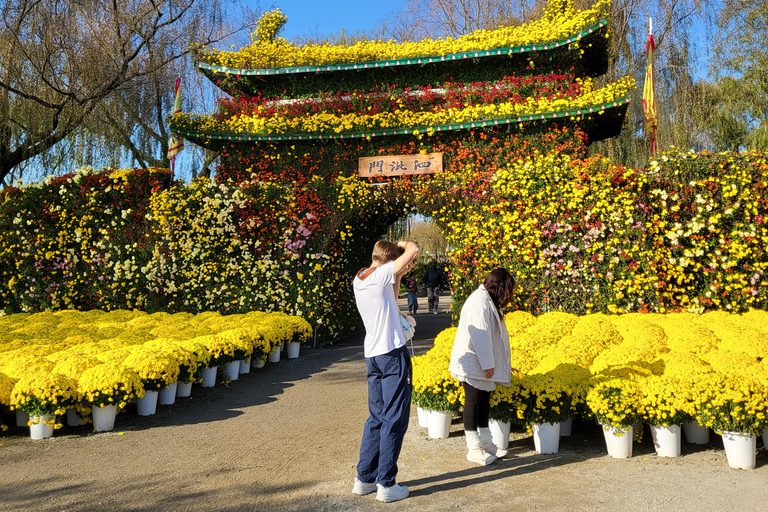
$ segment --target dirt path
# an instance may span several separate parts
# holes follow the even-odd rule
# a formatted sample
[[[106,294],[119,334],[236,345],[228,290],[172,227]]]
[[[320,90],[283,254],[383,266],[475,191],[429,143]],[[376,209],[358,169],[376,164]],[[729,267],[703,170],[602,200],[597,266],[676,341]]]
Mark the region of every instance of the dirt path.
[[[600,429],[591,422],[575,422],[572,437],[562,439],[559,455],[535,455],[532,440],[519,432],[511,443],[511,457],[484,468],[466,462],[460,418],[455,418],[449,440],[431,440],[417,424],[414,410],[401,456],[398,480],[411,488],[411,497],[396,504],[379,504],[372,495],[361,497],[350,494],[363,422],[367,415],[366,381],[361,337],[330,348],[303,349],[300,359],[270,364],[224,387],[208,389],[194,387],[192,397],[159,409],[156,415],[144,418],[129,413],[118,416],[115,432],[95,434],[87,427],[61,429],[52,440],[30,441],[22,429],[12,429],[0,437],[0,511],[178,511],[290,511],[385,510],[440,511],[448,509],[475,511],[543,510],[768,510],[768,454],[761,448],[756,471],[729,470],[718,435],[704,448],[683,444],[684,457],[666,460],[655,456],[648,432],[631,459],[618,460],[607,457]],[[430,348],[435,335],[450,322],[446,314],[436,315],[418,314],[416,350],[420,354]]]

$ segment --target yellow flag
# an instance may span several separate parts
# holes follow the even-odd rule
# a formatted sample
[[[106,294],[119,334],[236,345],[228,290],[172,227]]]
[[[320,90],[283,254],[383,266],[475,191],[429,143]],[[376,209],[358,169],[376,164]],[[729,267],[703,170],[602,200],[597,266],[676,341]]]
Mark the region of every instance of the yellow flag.
[[[174,161],[178,153],[183,149],[184,145],[183,139],[173,132],[170,137],[167,156],[169,158],[171,165],[171,169],[173,172],[174,165]],[[180,82],[180,78],[177,77],[174,90],[175,96],[173,114],[180,113],[181,109]]]
[[[655,42],[652,32],[646,44],[647,54],[647,69],[645,77],[643,95],[643,100],[642,100],[645,118],[645,124],[644,122],[645,131],[648,135],[651,146],[651,152],[654,157],[656,154],[656,142],[657,118],[654,89],[653,72],[653,54],[655,50]]]

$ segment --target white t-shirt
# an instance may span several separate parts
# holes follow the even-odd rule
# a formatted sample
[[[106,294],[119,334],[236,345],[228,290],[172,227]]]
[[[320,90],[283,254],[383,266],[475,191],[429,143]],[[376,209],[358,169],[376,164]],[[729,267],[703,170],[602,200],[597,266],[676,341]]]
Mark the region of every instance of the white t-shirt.
[[[405,345],[405,338],[399,321],[399,309],[394,292],[394,262],[389,262],[377,268],[363,280],[356,275],[353,286],[357,307],[363,321],[366,332],[364,344],[364,352],[366,358],[382,355],[390,352]]]

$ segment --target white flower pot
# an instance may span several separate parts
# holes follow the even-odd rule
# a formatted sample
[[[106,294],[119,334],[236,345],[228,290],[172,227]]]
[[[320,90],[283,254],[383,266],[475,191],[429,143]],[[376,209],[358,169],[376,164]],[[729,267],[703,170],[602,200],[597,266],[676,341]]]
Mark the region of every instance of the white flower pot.
[[[175,382],[168,385],[163,389],[159,392],[158,401],[158,405],[170,405],[174,404],[177,393],[177,389],[178,383]]]
[[[251,357],[249,356],[248,358],[240,362],[239,371],[240,374],[246,374],[250,373],[251,365]]]
[[[672,425],[665,427],[651,425],[651,431],[654,444],[658,456],[663,457],[678,457],[681,453],[681,430],[679,425]]]
[[[504,450],[508,450],[511,426],[511,422],[502,422],[495,420],[489,420],[489,429],[491,433],[493,443],[496,447]]]
[[[417,407],[417,414],[419,427],[426,428],[428,427],[428,411],[418,406]]]
[[[722,438],[727,458],[728,464],[731,468],[742,469],[754,469],[756,466],[756,436],[734,432],[722,432]]]
[[[99,432],[110,431],[114,429],[115,420],[117,413],[117,405],[106,405],[102,407],[94,406],[92,410],[93,423],[95,432]]]
[[[444,439],[449,437],[451,420],[452,420],[452,415],[451,411],[438,411],[428,410],[428,437],[435,439]]]
[[[566,420],[560,424],[560,437],[568,437],[572,435],[573,416],[571,416]]]
[[[540,454],[547,454],[558,453],[559,449],[560,431],[560,423],[533,423],[532,428],[534,441],[535,451]]]
[[[66,412],[67,424],[72,427],[81,426],[85,423],[84,422],[81,417],[77,414],[76,409],[72,408],[68,408]]]
[[[31,439],[38,440],[52,437],[54,432],[54,424],[45,423],[55,421],[55,416],[46,414],[41,416],[30,416],[31,425],[29,425]]]
[[[253,359],[252,362],[252,368],[259,369],[259,368],[263,368],[265,365],[266,360],[264,359]]]
[[[214,387],[216,383],[217,365],[212,367],[203,369],[202,372],[202,379],[201,386],[206,388],[210,387]]]
[[[616,458],[628,458],[632,456],[633,440],[633,427],[625,429],[615,427],[608,425],[602,425],[603,432],[606,443],[607,451],[610,456]]]
[[[276,363],[280,361],[280,355],[281,351],[279,348],[275,348],[273,352],[269,354],[267,360],[271,363]]]
[[[145,391],[145,395],[137,400],[137,411],[139,416],[145,416],[154,415],[156,412],[158,397],[159,392],[155,390],[153,391]]]
[[[237,360],[238,361],[233,361],[226,363],[225,368],[226,374],[229,379],[233,381],[239,379],[239,373],[240,365],[241,361]]]
[[[700,425],[697,421],[683,423],[683,431],[687,443],[692,444],[709,444],[709,429],[705,426]]]
[[[177,383],[176,393],[176,397],[189,397],[191,394],[192,386],[192,382]]]
[[[300,343],[296,342],[292,342],[287,344],[287,359],[294,359],[299,357],[300,347]]]
[[[30,418],[29,414],[19,409],[16,409],[16,423],[17,427],[27,427],[29,422]]]

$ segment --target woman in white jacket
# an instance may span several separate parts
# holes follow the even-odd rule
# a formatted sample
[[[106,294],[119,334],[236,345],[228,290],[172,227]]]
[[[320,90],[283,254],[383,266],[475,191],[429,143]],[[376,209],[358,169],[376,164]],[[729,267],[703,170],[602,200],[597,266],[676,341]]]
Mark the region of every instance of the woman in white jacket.
[[[465,393],[465,402],[463,418],[469,461],[485,465],[492,463],[498,457],[503,457],[506,452],[494,446],[488,427],[491,391],[495,390],[496,384],[510,386],[511,370],[509,338],[501,309],[510,303],[513,296],[515,284],[514,278],[507,270],[496,268],[487,275],[482,285],[470,295],[461,310],[458,328],[454,342],[449,369],[454,378],[462,382]]]

